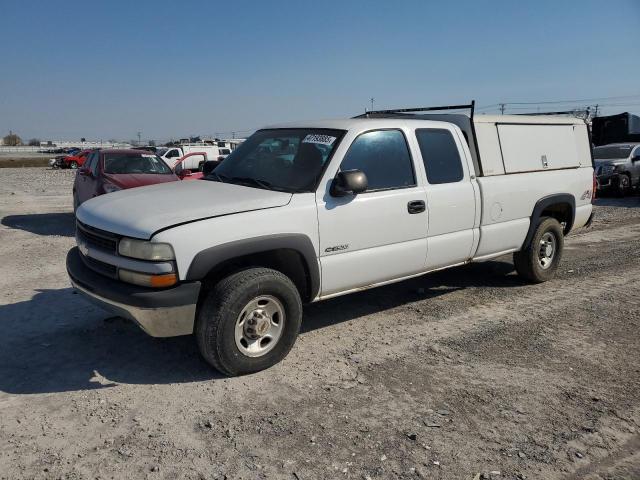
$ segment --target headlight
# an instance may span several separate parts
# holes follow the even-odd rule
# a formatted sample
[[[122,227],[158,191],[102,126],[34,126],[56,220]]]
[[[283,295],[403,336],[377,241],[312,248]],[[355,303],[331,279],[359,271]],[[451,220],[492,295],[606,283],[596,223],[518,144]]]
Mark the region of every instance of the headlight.
[[[129,238],[122,238],[119,243],[118,251],[120,255],[144,260],[155,261],[160,261],[175,260],[175,255],[172,246],[166,243],[159,243],[133,239]]]
[[[121,188],[113,184],[108,183],[104,183],[106,184],[103,184],[103,189],[105,193],[110,193],[121,190]]]
[[[177,283],[177,275],[174,273],[154,275],[136,272],[124,269],[119,269],[118,271],[119,279],[124,282],[147,287],[159,288],[172,286]]]
[[[601,171],[601,175],[608,175],[612,173],[615,169],[616,167],[613,165],[603,165]]]

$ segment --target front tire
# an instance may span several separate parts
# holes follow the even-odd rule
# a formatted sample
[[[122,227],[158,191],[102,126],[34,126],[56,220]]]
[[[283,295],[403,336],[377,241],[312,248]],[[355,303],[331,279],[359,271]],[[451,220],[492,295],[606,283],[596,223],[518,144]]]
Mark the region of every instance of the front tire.
[[[201,353],[207,362],[223,374],[233,376],[257,372],[270,367],[284,359],[294,344],[300,328],[302,317],[302,304],[298,290],[289,278],[280,272],[265,268],[250,268],[230,275],[206,291],[198,312],[195,328],[196,339]]]
[[[545,217],[540,220],[530,243],[525,249],[514,253],[514,264],[517,272],[520,276],[529,281],[535,283],[541,283],[549,280],[553,278],[557,269],[562,256],[564,241],[564,237],[563,230],[559,222],[555,218]]]
[[[616,192],[619,197],[623,197],[627,195],[630,190],[631,186],[631,181],[629,176],[625,174],[620,174],[618,177],[617,188]]]
[[[78,163],[76,161],[72,161],[71,163],[70,161],[70,168],[74,170],[78,168]]]

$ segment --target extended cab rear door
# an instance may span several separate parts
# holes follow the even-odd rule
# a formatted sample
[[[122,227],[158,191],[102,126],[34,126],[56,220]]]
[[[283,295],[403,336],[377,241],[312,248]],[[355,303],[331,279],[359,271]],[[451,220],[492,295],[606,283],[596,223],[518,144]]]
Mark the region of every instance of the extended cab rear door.
[[[418,128],[414,131],[426,175],[426,186],[427,206],[429,214],[426,269],[430,270],[467,261],[471,258],[479,240],[480,206],[480,193],[476,182],[472,162],[463,138],[455,127],[446,125],[435,128]]]
[[[342,159],[336,158],[340,170],[358,169],[364,171],[368,179],[369,190],[359,194],[333,198],[330,193],[330,181],[317,196],[317,201],[322,279],[321,296],[327,296],[419,273],[424,269],[426,255],[427,215],[425,207],[426,197],[424,186],[419,184],[415,160],[406,140],[411,131],[396,128],[392,129],[376,129],[363,132],[354,137],[344,139],[350,143]]]

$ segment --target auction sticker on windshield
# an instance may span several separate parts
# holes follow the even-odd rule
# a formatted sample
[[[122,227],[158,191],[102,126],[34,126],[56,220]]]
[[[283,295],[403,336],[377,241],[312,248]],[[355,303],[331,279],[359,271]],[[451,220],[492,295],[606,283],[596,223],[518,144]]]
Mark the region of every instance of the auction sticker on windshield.
[[[309,134],[304,138],[302,143],[309,143],[320,144],[328,146],[331,146],[336,139],[336,137],[320,134]]]

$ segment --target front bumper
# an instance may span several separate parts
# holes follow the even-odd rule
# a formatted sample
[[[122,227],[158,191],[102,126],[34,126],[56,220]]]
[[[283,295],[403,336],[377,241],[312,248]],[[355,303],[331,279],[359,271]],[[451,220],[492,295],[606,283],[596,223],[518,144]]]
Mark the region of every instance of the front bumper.
[[[85,265],[78,248],[74,247],[68,252],[66,262],[67,270],[73,287],[92,302],[117,315],[133,320],[149,335],[155,337],[168,337],[192,334],[195,321],[196,306],[201,286],[200,282],[186,282],[170,288],[160,290],[132,285],[106,277],[94,271]]]
[[[605,190],[610,189],[613,185],[613,181],[614,177],[618,177],[615,175],[608,175],[606,176],[597,176],[596,179],[597,190]]]

